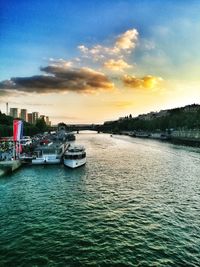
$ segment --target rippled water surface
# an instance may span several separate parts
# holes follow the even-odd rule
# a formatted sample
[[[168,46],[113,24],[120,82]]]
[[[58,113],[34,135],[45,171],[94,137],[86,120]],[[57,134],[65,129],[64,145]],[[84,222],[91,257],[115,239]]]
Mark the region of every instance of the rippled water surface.
[[[80,133],[77,137],[77,143],[85,145],[87,152],[87,165],[78,169],[72,170],[62,166],[35,166],[23,168],[9,176],[0,177],[0,266],[123,266],[200,266],[200,150],[196,149],[148,140],[137,139],[121,136],[112,136],[101,134]]]

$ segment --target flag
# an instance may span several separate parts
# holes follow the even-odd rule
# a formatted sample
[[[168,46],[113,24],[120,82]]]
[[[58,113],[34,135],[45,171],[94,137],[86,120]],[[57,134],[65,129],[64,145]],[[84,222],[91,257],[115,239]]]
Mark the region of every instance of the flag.
[[[20,140],[23,136],[23,121],[19,120],[14,120],[13,123],[13,141],[20,141]]]

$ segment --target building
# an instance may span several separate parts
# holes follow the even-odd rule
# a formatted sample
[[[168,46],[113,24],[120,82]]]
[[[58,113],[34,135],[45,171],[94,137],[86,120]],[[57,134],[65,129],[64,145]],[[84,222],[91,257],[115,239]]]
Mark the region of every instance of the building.
[[[10,108],[10,116],[14,118],[18,118],[19,116],[18,108]]]
[[[33,117],[32,113],[28,113],[28,122],[32,124],[33,124]]]
[[[8,110],[8,103],[6,103],[6,115],[8,116],[9,115]]]
[[[137,118],[138,118],[142,120],[148,121],[153,119],[157,117],[157,112],[149,112],[151,113],[143,114],[139,115]]]
[[[9,115],[14,118],[20,118],[25,121],[31,124],[36,124],[38,118],[43,119],[44,119],[45,123],[49,126],[51,126],[51,121],[50,121],[48,116],[43,115],[39,116],[39,112],[37,112],[27,113],[27,109],[21,109],[19,113],[19,111],[18,108],[10,108],[10,111]],[[8,103],[6,103],[6,107],[8,111]]]
[[[32,115],[32,121],[34,122],[32,122],[34,125],[39,117],[39,113],[37,112],[33,112]]]
[[[47,115],[45,121],[48,126],[51,126],[51,123],[48,116]]]
[[[193,105],[188,105],[183,108],[184,111],[187,112],[198,112],[196,111],[200,110],[200,105],[196,104],[191,104]]]
[[[27,114],[27,110],[25,109],[21,109],[21,111],[20,118],[25,121],[27,122],[28,117]]]
[[[169,115],[169,111],[167,110],[162,110],[158,112],[156,117],[164,117],[168,115]]]

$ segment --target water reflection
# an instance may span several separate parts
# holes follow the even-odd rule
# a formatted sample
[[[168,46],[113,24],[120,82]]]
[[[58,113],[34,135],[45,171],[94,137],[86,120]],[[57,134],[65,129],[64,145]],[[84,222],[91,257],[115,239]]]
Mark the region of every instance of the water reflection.
[[[199,149],[180,147],[170,144],[148,140],[144,140],[121,136],[111,136],[103,134],[81,133],[77,136],[77,143],[83,144],[86,148],[88,157],[86,166],[73,170],[60,166],[33,166],[19,170],[10,177],[5,177],[0,179],[0,244],[0,265],[5,266],[48,266],[180,266],[198,266],[200,259],[199,251],[200,247],[200,223],[199,219],[200,187],[199,175],[200,171],[200,158]]]

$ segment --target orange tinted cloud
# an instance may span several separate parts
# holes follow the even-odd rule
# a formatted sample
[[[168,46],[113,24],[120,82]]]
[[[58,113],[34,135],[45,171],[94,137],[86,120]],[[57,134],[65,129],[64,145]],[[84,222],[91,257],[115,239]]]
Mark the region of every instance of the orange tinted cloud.
[[[122,79],[123,82],[125,86],[133,88],[141,88],[152,89],[156,87],[161,83],[162,79],[161,77],[157,77],[149,75],[145,76],[141,78],[138,78],[134,76],[128,75],[124,75]]]

